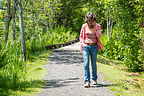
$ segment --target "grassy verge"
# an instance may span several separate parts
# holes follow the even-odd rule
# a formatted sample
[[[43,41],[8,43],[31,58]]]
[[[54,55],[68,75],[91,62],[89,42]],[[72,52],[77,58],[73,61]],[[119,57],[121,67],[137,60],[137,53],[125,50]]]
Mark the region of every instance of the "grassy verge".
[[[19,74],[19,81],[17,85],[21,86],[15,90],[14,89],[10,87],[4,88],[1,86],[0,89],[0,96],[33,96],[33,94],[34,94],[41,91],[41,87],[45,85],[45,81],[43,79],[45,75],[47,70],[46,70],[42,68],[47,62],[48,57],[50,53],[49,51],[45,52],[46,51],[42,52],[36,52],[29,57],[30,59],[31,57],[30,61],[27,62],[27,66],[26,73],[22,75],[20,71]],[[7,86],[11,86],[10,83],[7,83]],[[5,80],[3,79],[5,78],[1,79],[2,80]],[[2,81],[4,82],[6,81]]]
[[[105,74],[105,80],[112,82],[112,86],[110,86],[110,88],[111,90],[116,92],[115,95],[118,96],[144,96],[144,72],[138,73],[137,71],[136,73],[132,72],[128,72],[124,67],[122,63],[124,62],[122,62],[108,59],[101,56],[98,56],[98,70],[103,73]]]

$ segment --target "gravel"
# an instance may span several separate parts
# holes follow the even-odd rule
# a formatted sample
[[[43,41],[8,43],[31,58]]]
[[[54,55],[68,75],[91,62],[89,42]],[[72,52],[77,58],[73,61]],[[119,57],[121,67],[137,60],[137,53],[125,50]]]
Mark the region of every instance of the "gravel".
[[[113,85],[109,82],[103,80],[104,76],[102,73],[98,72],[98,85],[94,86],[95,85],[91,85],[90,88],[85,88],[83,87],[84,83],[83,81],[84,79],[83,75],[84,75],[83,61],[83,57],[81,52],[79,51],[80,47],[80,43],[79,42],[68,46],[57,49],[54,50],[49,58],[48,62],[49,63],[44,66],[45,69],[48,69],[47,74],[44,79],[47,83],[42,89],[42,92],[37,94],[37,96],[113,96],[113,92],[109,90],[108,86],[109,86]]]

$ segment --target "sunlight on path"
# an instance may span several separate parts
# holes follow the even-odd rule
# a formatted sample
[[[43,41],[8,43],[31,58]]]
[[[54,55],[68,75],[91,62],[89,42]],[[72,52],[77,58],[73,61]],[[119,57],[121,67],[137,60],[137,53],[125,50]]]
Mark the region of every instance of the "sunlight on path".
[[[83,59],[82,54],[79,50],[80,48],[80,44],[79,42],[68,46],[57,49],[54,50],[49,58],[48,64],[47,64],[43,67],[48,70],[47,74],[44,79],[47,83],[46,86],[43,87],[43,90],[40,94],[39,92],[39,96],[112,96],[112,92],[110,90],[109,92],[108,86],[112,85],[111,84],[107,82],[102,80],[103,75],[100,73],[98,73],[99,79],[98,77],[98,82],[99,84],[95,86],[91,85],[91,87],[89,88],[84,88],[83,85]]]

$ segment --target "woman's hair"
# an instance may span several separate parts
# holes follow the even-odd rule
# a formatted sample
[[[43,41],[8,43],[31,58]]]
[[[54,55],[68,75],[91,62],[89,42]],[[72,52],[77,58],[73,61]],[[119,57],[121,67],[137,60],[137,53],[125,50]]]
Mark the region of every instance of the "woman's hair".
[[[96,22],[96,15],[94,13],[90,12],[88,12],[85,17],[85,22],[89,21],[90,20],[95,20]]]

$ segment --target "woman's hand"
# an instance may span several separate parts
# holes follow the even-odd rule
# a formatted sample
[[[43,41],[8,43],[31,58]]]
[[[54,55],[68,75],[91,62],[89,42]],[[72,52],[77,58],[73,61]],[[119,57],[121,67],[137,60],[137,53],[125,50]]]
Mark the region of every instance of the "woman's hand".
[[[83,43],[83,46],[86,46],[88,44]]]
[[[95,27],[96,25],[96,21],[92,20],[88,21],[87,22],[88,26],[90,29]]]
[[[96,22],[95,20],[92,24],[93,28],[96,27]]]

